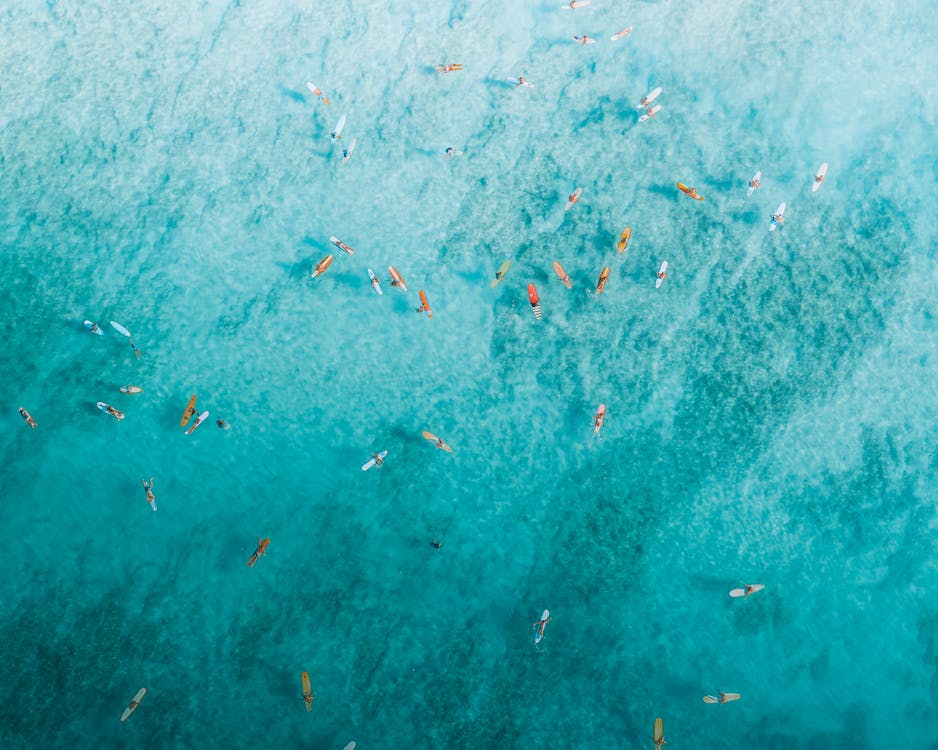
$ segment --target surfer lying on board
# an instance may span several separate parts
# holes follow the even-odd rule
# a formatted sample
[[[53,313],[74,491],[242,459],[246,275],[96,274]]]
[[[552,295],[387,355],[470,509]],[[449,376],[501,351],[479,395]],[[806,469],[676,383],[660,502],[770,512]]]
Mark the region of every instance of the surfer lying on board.
[[[749,185],[747,186],[753,190],[757,189],[761,187],[760,183],[758,179],[753,178],[749,181]]]
[[[665,271],[660,271],[656,273],[657,278],[663,280],[667,278],[667,275]]]
[[[385,459],[379,454],[375,453],[371,454],[371,458],[375,461],[375,466],[379,468],[383,465]]]
[[[595,42],[595,40],[591,38],[586,35],[580,36],[573,36],[572,39],[577,42],[583,45],[590,44]]]
[[[546,625],[550,622],[552,618],[548,616],[544,619],[538,621],[534,623],[534,627],[538,628],[538,633],[539,639],[543,637]]]
[[[450,158],[462,155],[462,151],[458,151],[453,147],[451,146],[446,148],[444,153],[447,158]]]
[[[780,214],[772,214],[772,221],[779,225],[783,225],[785,219],[784,215],[779,213]]]
[[[153,509],[156,510],[155,497],[153,490],[154,483],[154,479],[150,478],[149,482],[145,479],[141,480],[146,494],[146,499]]]

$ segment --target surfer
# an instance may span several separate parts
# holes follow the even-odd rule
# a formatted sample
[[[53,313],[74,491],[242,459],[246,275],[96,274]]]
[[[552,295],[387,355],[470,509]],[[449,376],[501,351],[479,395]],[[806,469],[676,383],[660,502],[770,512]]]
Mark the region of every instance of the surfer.
[[[595,42],[595,40],[591,38],[586,35],[580,36],[573,36],[572,39],[577,42],[583,45],[590,44]]]
[[[519,76],[517,80],[516,86],[526,86],[528,82],[526,78],[523,76]]]
[[[538,641],[543,638],[544,632],[546,625],[550,622],[552,618],[548,614],[548,616],[534,623],[533,627],[537,628]]]
[[[92,322],[91,326],[89,327],[89,331],[94,334],[100,335],[104,334],[100,328],[96,323]]]
[[[761,187],[760,183],[758,179],[754,177],[754,178],[749,181],[749,188],[753,191]]]
[[[435,539],[434,538],[431,542],[431,547],[432,545],[435,549],[439,549],[442,547],[442,543]]]
[[[155,501],[155,496],[153,490],[154,480],[151,476],[149,482],[145,479],[141,480],[145,491],[147,501],[155,512],[157,508]]]
[[[784,224],[784,215],[780,213],[772,214],[772,221],[776,223],[776,224],[780,226]]]
[[[745,588],[744,598],[747,598],[751,594],[761,589],[761,587],[757,588],[756,586],[750,585],[746,585]]]
[[[230,429],[230,425],[224,420],[219,418],[216,422],[217,427],[220,429],[226,429],[224,430]]]
[[[383,464],[385,459],[381,455],[377,453],[373,453],[370,457],[374,460],[376,468],[380,468]]]
[[[657,278],[662,280],[662,281],[667,278],[667,275],[665,271],[661,270],[656,273]]]
[[[462,155],[462,151],[457,151],[454,147],[450,146],[445,149],[445,154],[446,158],[450,158]]]
[[[568,206],[571,206],[579,201],[581,195],[580,191],[576,191],[568,196]]]
[[[429,307],[424,303],[423,304],[422,302],[420,307],[416,308],[416,312],[421,313],[419,312],[429,311]]]
[[[436,66],[436,70],[441,73],[444,73],[457,71],[461,71],[464,64],[452,63],[451,64],[441,65]]]
[[[118,420],[122,420],[124,418],[124,414],[115,408],[110,405],[105,404],[104,411]]]
[[[22,407],[19,407],[18,412],[24,420],[31,428],[37,428],[37,423],[34,418],[30,415],[26,409]]]
[[[323,103],[327,105],[331,105],[331,101],[325,96],[320,88],[309,82],[306,83],[307,87],[313,95],[314,95]]]

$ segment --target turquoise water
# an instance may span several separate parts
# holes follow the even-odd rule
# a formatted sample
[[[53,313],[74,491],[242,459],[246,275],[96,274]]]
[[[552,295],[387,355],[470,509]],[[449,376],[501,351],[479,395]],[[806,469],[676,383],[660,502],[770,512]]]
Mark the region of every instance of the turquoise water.
[[[935,244],[936,60],[931,3],[601,3],[572,12],[552,3],[261,3],[15,3],[1,9],[0,155],[4,410],[0,470],[5,569],[2,584],[0,734],[4,747],[263,747],[366,748],[649,747],[656,715],[672,748],[938,748],[938,635]],[[411,290],[371,293],[365,269],[400,268]],[[191,393],[213,418],[187,438],[177,422]],[[332,247],[330,233],[357,249],[313,281],[308,272]],[[346,165],[328,135],[343,112],[358,149]],[[638,126],[635,102],[660,84],[662,112]],[[310,671],[316,702],[308,715],[299,694],[301,671]],[[117,719],[139,686],[150,691],[130,722]],[[554,618],[537,648],[530,627],[546,606]],[[729,599],[728,589],[760,581],[766,590],[746,600]],[[769,234],[768,218],[782,200],[789,206],[783,230]],[[448,456],[420,437],[423,428],[442,435],[456,450]],[[539,288],[545,320],[534,321],[525,288]],[[147,507],[139,480],[154,476],[158,513]],[[609,411],[600,439],[592,438],[592,416],[601,401]],[[711,707],[702,694],[739,691],[739,702]],[[617,257],[614,240],[626,225],[634,231],[628,253]],[[119,424],[94,408],[102,399],[127,413]],[[359,470],[372,451],[388,449],[381,470]],[[433,306],[433,319],[413,313],[421,287]],[[259,537],[271,537],[268,555],[246,567]],[[812,194],[812,175],[822,161],[831,164],[825,184]],[[591,293],[603,265],[613,269],[603,296]],[[566,291],[550,267],[562,261],[575,285]],[[107,320],[131,328],[141,359]],[[488,283],[504,259],[513,265],[497,290]],[[306,80],[322,86],[330,107],[307,95]],[[706,197],[692,202],[674,188],[679,179]],[[537,88],[513,90],[503,79],[520,74]],[[763,187],[747,199],[746,182],[760,168]],[[465,70],[440,76],[433,65],[461,61]],[[565,215],[562,204],[577,185],[584,197]],[[40,424],[31,431],[15,412],[22,404]],[[670,276],[656,292],[655,271],[666,258]],[[100,338],[81,327],[87,317],[106,327]],[[144,387],[137,397],[117,392],[126,382]]]

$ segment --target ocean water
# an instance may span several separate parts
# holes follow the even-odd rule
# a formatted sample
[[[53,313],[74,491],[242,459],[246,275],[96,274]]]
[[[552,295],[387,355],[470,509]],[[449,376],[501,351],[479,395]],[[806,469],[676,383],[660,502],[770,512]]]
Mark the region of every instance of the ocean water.
[[[936,417],[936,103],[933,3],[611,2],[571,11],[554,2],[93,2],[11,2],[0,8],[0,242],[4,331],[0,487],[5,554],[0,625],[0,739],[5,748],[165,747],[448,748],[650,748],[656,715],[672,748],[938,748],[938,549]],[[213,416],[188,438],[177,423],[190,394]],[[369,289],[367,267],[385,278],[389,263],[402,270],[410,291]],[[635,103],[658,85],[662,112],[638,125]],[[300,696],[300,672],[309,671],[316,699],[309,715]],[[150,692],[127,724],[118,716],[141,685]],[[545,319],[536,322],[527,302],[527,284],[538,285]],[[728,598],[728,589],[760,581],[766,589],[746,600]],[[718,691],[742,693],[739,702],[713,707],[700,698]],[[545,607],[554,618],[536,647],[531,626]],[[455,452],[440,452],[420,436],[424,428],[445,437]],[[149,509],[139,481],[153,476],[159,511]],[[379,448],[390,452],[380,471],[359,468]],[[271,537],[268,555],[246,567],[259,537]],[[812,175],[822,161],[831,164],[823,187],[812,194]],[[770,234],[769,216],[785,200],[786,225]],[[618,256],[614,243],[625,225],[634,231],[628,251]],[[101,399],[127,413],[119,423],[95,409]],[[600,402],[609,410],[599,439],[590,428]],[[311,280],[311,266],[335,250],[333,267]],[[426,290],[434,318],[416,314],[418,288]],[[131,328],[140,359],[107,321]],[[328,137],[341,113],[349,121],[338,146]],[[558,259],[574,281],[570,292],[552,274]],[[488,282],[505,259],[513,266],[496,290]],[[680,179],[706,198],[692,202],[674,188]],[[604,294],[592,293],[603,266],[613,269]],[[329,107],[307,94],[306,80],[323,87]],[[433,65],[461,61],[465,70],[440,76]],[[328,243],[333,233],[357,250],[349,257]],[[747,199],[746,182],[760,168],[763,186]],[[656,291],[654,272],[668,259],[668,280]],[[357,138],[354,158],[341,165],[341,146]],[[582,200],[564,214],[566,196],[580,185]],[[520,74],[536,86],[517,90],[505,80]],[[107,329],[100,338],[82,328],[87,317]],[[21,405],[39,422],[31,431],[16,413]]]

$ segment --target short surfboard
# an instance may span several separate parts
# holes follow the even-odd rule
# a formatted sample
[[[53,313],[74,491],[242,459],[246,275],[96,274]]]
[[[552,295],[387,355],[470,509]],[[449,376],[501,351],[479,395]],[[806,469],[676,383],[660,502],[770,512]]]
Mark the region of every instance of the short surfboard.
[[[329,254],[317,264],[312,272],[311,277],[315,278],[323,273],[332,263],[334,259],[333,255]]]
[[[368,268],[367,271],[370,281],[372,287],[380,297],[383,293],[383,292],[380,286],[380,283],[377,277],[371,268]]]
[[[631,227],[626,227],[622,232],[617,243],[617,251],[621,254],[627,250],[631,236]]]
[[[633,28],[631,26],[615,34],[610,37],[611,41],[617,41],[628,35],[628,34],[632,32]]]
[[[400,272],[393,266],[388,266],[391,279],[391,286],[396,287],[407,293],[407,286]]]
[[[120,386],[120,392],[126,394],[137,394],[142,393],[143,389],[141,387],[130,385]]]
[[[97,402],[97,408],[103,412],[108,414],[114,417],[118,421],[123,420],[125,416],[124,413],[116,409],[108,404],[104,402]],[[107,411],[110,409],[112,411]]]
[[[416,310],[419,312],[426,312],[428,318],[432,318],[433,314],[428,302],[426,295],[424,290],[419,290],[419,296],[421,303],[421,307]]]
[[[762,175],[761,171],[757,171],[750,180],[747,192],[747,197],[750,197],[753,193],[759,186],[758,184],[761,179]]]
[[[666,277],[666,273],[668,266],[668,261],[664,260],[661,264],[657,276],[655,285],[656,289],[661,287],[663,282]]]
[[[662,93],[662,87],[657,87],[646,95],[635,108],[640,110],[649,105]]]
[[[607,283],[610,273],[610,267],[604,267],[601,272],[597,285],[595,294],[599,295],[603,292]]]
[[[190,435],[209,417],[210,413],[207,409],[206,411],[200,412],[195,422],[192,423],[185,432],[186,435]]]
[[[180,422],[181,427],[186,427],[191,417],[195,411],[195,407],[197,396],[193,395],[188,402]]]
[[[582,193],[582,188],[577,187],[571,195],[569,196],[564,208],[564,211],[568,211],[572,206],[578,202]]]
[[[356,742],[352,741],[351,741],[342,749],[345,750],[355,750],[356,746]]]
[[[346,123],[346,115],[344,114],[340,116],[340,117],[334,129],[331,134],[332,141],[335,141],[341,138],[342,132]]]
[[[783,222],[786,205],[783,201],[778,207],[770,222],[769,229],[770,232],[774,232]],[[780,221],[775,217],[778,217],[782,220]]]
[[[440,438],[427,430],[423,430],[422,435],[424,438],[434,443],[436,447],[447,452],[452,453],[453,451],[452,447]]]
[[[18,412],[25,422],[34,430],[38,425],[35,420],[24,407],[19,407]]]
[[[542,312],[538,294],[535,286],[532,282],[528,287],[529,301],[531,305],[534,315],[537,320],[542,320]]]
[[[147,692],[147,688],[141,688],[135,695],[129,704],[124,710],[120,718],[121,723],[125,722],[135,711],[139,706]]]
[[[572,289],[572,284],[570,280],[568,275],[563,267],[558,261],[553,261],[553,267],[557,275],[563,283],[568,289]]]
[[[729,596],[735,598],[746,597],[751,594],[763,590],[765,586],[762,584],[756,584],[751,586],[751,590],[747,593],[746,588],[737,588],[733,589],[729,592]]]
[[[330,241],[335,245],[350,255],[353,255],[355,251],[349,246],[334,236],[330,236]]]
[[[362,471],[366,471],[378,465],[378,463],[375,457],[371,457],[366,463],[362,465]],[[377,455],[378,459],[383,461],[388,454],[388,450],[382,450]]]
[[[591,4],[591,0],[573,0],[565,5],[561,6],[561,9],[569,9],[574,10],[585,7],[589,6]]]
[[[95,323],[89,320],[84,320],[84,326],[92,333],[98,335],[103,335],[103,330]]]
[[[823,163],[819,168],[814,177],[814,182],[812,186],[812,192],[817,192],[823,182],[825,178],[828,167],[828,163]]]
[[[594,435],[598,436],[603,425],[606,414],[606,408],[605,404],[600,404],[594,417],[593,427]]]
[[[693,198],[699,201],[703,201],[703,196],[696,192],[696,188],[687,186],[681,182],[677,182],[676,184],[679,190],[680,190],[689,197]]]
[[[490,288],[495,288],[502,282],[509,269],[511,264],[511,260],[506,260],[499,268],[490,284]]]
[[[661,105],[655,105],[647,110],[646,113],[641,116],[638,121],[640,123],[652,118],[662,109]]]

